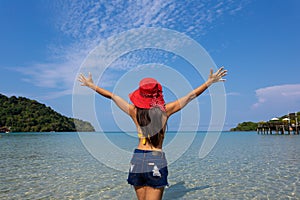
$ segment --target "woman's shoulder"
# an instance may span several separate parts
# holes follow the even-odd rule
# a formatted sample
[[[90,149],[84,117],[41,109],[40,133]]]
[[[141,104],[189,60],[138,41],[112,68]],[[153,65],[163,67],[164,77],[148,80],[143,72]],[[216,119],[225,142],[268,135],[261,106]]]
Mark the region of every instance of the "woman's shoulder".
[[[136,117],[137,109],[135,106],[136,105],[130,104],[129,109],[129,114],[134,121],[136,121]]]

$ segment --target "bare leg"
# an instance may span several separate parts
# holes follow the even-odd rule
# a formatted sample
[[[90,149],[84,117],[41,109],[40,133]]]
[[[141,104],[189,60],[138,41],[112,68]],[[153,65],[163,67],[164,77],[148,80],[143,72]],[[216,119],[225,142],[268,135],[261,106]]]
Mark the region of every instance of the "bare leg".
[[[146,188],[147,190],[146,186],[134,186],[135,190],[138,200],[145,200],[146,198]]]
[[[147,186],[134,186],[135,190],[138,200],[161,200],[163,195],[164,189],[164,187],[158,188],[154,188]]]
[[[154,188],[147,186],[146,187],[146,193],[145,198],[146,196],[145,200],[161,200],[163,195],[164,189],[164,187],[158,188]]]

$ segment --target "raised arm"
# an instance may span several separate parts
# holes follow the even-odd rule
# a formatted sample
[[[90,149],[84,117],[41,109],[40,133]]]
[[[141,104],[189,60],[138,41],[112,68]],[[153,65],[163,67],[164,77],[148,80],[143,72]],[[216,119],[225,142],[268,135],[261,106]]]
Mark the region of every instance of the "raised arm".
[[[166,104],[166,109],[167,115],[168,117],[174,113],[178,112],[180,110],[184,107],[191,101],[195,98],[197,97],[205,91],[208,87],[214,83],[222,81],[223,82],[226,80],[222,78],[227,74],[227,70],[224,70],[224,67],[222,67],[216,72],[214,74],[212,69],[210,70],[210,74],[208,80],[203,84],[198,87],[189,93],[185,96],[173,102]]]
[[[92,76],[90,72],[88,77],[86,77],[82,74],[81,73],[77,81],[80,81],[82,86],[86,86],[97,92],[99,94],[105,97],[114,101],[119,108],[129,115],[132,115],[134,108],[135,107],[124,100],[124,99],[116,95],[109,91],[95,85],[92,79]]]

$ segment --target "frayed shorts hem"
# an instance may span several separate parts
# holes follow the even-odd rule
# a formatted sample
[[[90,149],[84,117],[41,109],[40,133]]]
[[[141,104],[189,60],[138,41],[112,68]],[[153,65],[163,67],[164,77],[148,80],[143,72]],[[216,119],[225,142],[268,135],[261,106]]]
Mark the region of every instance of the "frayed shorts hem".
[[[147,187],[145,186],[157,189],[165,187],[169,187],[169,184],[157,186],[149,185],[137,185],[129,182],[127,183],[135,187]]]

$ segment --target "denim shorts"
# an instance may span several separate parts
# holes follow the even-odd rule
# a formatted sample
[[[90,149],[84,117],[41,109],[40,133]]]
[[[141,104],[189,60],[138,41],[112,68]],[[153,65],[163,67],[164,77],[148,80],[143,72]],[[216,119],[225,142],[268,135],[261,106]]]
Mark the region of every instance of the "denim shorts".
[[[164,152],[157,151],[145,150],[135,149],[132,159],[131,159],[129,172],[128,179],[127,178],[128,183],[134,186],[149,186],[155,188],[160,188],[168,185],[167,177],[168,175],[167,161]]]

